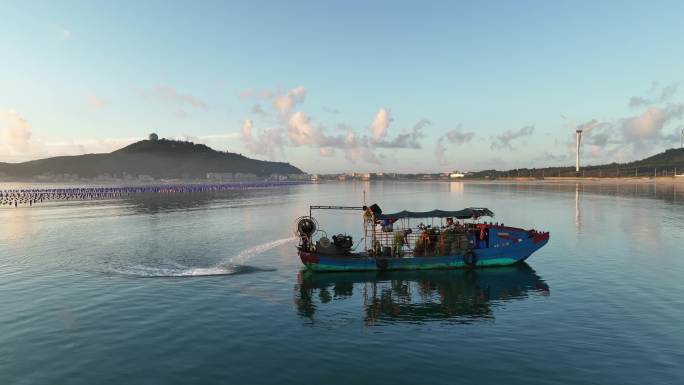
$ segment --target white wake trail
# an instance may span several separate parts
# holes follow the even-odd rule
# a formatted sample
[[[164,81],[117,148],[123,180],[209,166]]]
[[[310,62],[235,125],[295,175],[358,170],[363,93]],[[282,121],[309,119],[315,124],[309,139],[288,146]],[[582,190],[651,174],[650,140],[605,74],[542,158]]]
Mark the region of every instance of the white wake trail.
[[[258,245],[249,248],[242,251],[235,256],[228,259],[225,263],[229,265],[240,265],[247,261],[255,256],[284,244],[296,241],[296,237],[290,237],[281,239],[268,242]]]
[[[142,277],[188,277],[226,275],[230,275],[235,274],[249,270],[253,271],[257,269],[251,269],[243,264],[249,260],[258,255],[282,245],[296,241],[295,237],[290,237],[271,241],[248,248],[220,263],[213,267],[189,267],[176,263],[172,263],[172,268],[138,265],[132,266],[121,269],[112,269],[111,271],[119,274]]]

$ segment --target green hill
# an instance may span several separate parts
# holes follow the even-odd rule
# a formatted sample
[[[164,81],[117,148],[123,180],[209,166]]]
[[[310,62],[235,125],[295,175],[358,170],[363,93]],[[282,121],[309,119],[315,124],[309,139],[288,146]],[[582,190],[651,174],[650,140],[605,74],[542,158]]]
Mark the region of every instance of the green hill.
[[[624,163],[613,163],[601,165],[590,165],[581,167],[582,176],[591,177],[611,177],[668,175],[672,175],[676,170],[679,174],[684,173],[684,149],[680,148],[676,149],[669,149],[661,153],[636,161]],[[526,177],[532,177],[575,176],[575,166],[559,167],[531,168],[512,169],[503,171],[495,170],[484,170],[468,174],[468,177],[477,178]]]
[[[65,174],[76,175],[80,178],[93,178],[104,175],[121,178],[127,175],[135,177],[145,175],[158,179],[173,179],[177,178],[190,179],[198,179],[205,178],[207,173],[250,173],[259,176],[267,176],[273,174],[304,174],[301,170],[287,163],[255,160],[233,153],[216,151],[205,145],[189,142],[161,139],[159,140],[145,140],[137,142],[108,154],[92,154],[56,157],[19,163],[0,163],[0,175],[15,178],[29,178]]]

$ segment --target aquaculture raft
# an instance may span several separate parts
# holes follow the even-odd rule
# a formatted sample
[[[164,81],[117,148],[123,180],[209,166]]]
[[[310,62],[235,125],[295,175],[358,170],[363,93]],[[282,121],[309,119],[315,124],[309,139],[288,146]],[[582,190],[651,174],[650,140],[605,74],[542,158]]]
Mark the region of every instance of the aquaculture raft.
[[[296,222],[296,233],[299,238],[298,255],[307,269],[314,271],[369,271],[470,268],[511,265],[525,260],[548,242],[550,236],[548,232],[529,230],[481,220],[495,215],[488,208],[468,208],[456,211],[437,210],[422,212],[406,211],[384,214],[378,205],[368,206],[310,206],[309,215],[298,218]],[[362,210],[363,238],[356,246],[351,235],[337,234],[329,238],[326,232],[320,229],[317,221],[312,215],[314,210]],[[362,242],[363,250],[357,251]]]

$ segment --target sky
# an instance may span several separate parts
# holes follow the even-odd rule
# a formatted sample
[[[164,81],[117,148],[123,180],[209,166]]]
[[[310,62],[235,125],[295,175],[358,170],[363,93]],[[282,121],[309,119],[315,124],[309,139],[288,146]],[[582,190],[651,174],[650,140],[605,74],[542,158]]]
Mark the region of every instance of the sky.
[[[189,140],[259,159],[289,162],[310,173],[357,172],[432,172],[574,165],[575,127],[583,127],[582,163],[591,164],[638,159],[680,145],[680,133],[684,127],[684,89],[682,85],[684,56],[684,2],[678,1],[384,1],[251,1],[3,1],[0,17],[0,162],[19,162],[53,156],[108,152],[156,133],[161,137]]]

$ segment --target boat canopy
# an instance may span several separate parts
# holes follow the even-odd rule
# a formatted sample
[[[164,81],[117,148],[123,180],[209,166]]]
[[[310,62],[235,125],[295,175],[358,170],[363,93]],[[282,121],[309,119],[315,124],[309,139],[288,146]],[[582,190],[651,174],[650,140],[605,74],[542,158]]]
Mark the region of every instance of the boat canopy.
[[[454,211],[435,210],[423,212],[403,211],[395,213],[383,214],[385,213],[376,214],[375,218],[380,220],[385,219],[417,218],[442,218],[451,217],[461,219],[477,218],[483,216],[493,217],[494,213],[490,210],[486,208],[467,208],[462,210]]]

